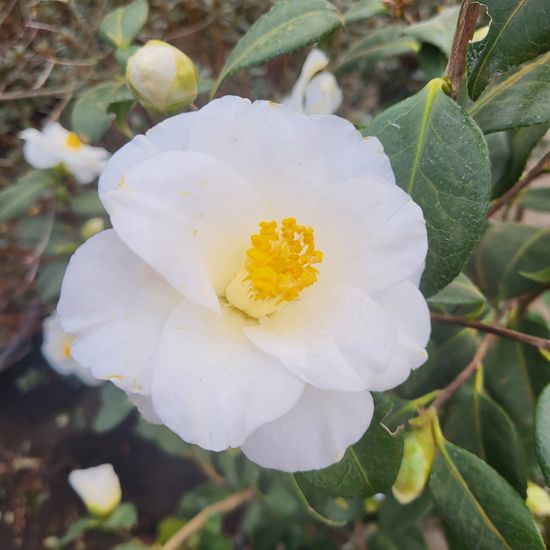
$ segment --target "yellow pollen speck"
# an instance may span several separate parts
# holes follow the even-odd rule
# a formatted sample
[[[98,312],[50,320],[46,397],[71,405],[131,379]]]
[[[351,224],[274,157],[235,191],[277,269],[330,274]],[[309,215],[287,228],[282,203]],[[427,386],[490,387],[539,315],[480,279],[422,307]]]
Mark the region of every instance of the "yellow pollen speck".
[[[118,183],[118,189],[120,190],[124,188],[125,186],[125,178],[123,177],[121,177]]]
[[[251,316],[258,318],[273,312],[286,302],[290,302],[296,299],[304,289],[314,284],[317,280],[319,272],[315,265],[323,261],[323,253],[315,248],[313,228],[297,224],[295,218],[287,218],[282,220],[279,228],[276,221],[266,222],[259,222],[260,232],[251,236],[251,247],[247,250],[245,260],[240,271],[227,288],[226,297],[230,304]]]
[[[66,137],[65,141],[65,145],[69,148],[74,149],[78,149],[83,146],[82,142],[79,138],[76,133],[72,132],[69,132]]]
[[[67,360],[72,358],[71,348],[72,340],[73,342],[73,337],[68,337],[64,344],[62,349],[62,353],[63,359]]]

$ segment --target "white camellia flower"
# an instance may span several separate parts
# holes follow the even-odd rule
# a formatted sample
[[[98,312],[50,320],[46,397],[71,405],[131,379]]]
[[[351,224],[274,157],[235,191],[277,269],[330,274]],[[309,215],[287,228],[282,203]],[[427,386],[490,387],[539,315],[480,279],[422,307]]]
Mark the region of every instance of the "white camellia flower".
[[[377,138],[363,138],[349,122],[331,115],[309,116],[281,105],[229,96],[211,102],[201,110],[172,117],[132,140],[113,156],[100,179],[99,192],[114,228],[93,236],[71,258],[63,284],[58,309],[63,329],[74,336],[73,356],[99,378],[110,380],[139,400],[140,407],[187,441],[215,451],[238,446],[257,464],[286,471],[317,469],[340,460],[348,446],[358,440],[369,426],[374,409],[370,392],[393,388],[425,361],[430,325],[428,307],[418,288],[427,250],[427,234],[421,210],[395,182],[390,163]]]
[[[75,133],[65,129],[58,123],[52,123],[45,126],[42,132],[32,128],[24,129],[19,135],[25,142],[23,149],[25,160],[33,167],[39,169],[48,169],[61,164],[82,184],[91,183],[103,170],[110,155],[105,149],[84,144]]]
[[[300,75],[293,88],[290,96],[283,100],[283,104],[302,111],[308,114],[333,114],[338,109],[342,102],[343,96],[342,91],[338,85],[335,77],[332,73],[322,70],[328,65],[329,60],[325,53],[318,49],[313,49],[309,54],[304,63]]]
[[[118,506],[121,500],[121,488],[119,479],[111,464],[103,464],[98,466],[85,469],[71,471],[68,477],[70,485],[82,500],[90,513],[96,516],[107,516]]]
[[[43,327],[44,333],[41,351],[51,367],[57,372],[62,375],[75,375],[84,383],[91,386],[96,386],[102,384],[102,381],[94,377],[87,368],[82,367],[73,358],[71,352],[72,337],[63,332],[57,314],[54,313],[43,321]]]

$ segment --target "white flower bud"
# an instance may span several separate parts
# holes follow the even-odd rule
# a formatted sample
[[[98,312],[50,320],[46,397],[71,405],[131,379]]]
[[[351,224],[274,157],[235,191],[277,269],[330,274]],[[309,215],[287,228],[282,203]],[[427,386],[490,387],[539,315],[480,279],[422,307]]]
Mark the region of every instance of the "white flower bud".
[[[140,102],[145,108],[162,113],[166,115],[177,113],[192,103],[197,96],[198,90],[198,73],[192,61],[185,53],[165,42],[157,40],[150,40],[127,60],[126,79],[129,86]]]
[[[82,500],[91,514],[97,516],[104,516],[108,515],[117,507],[121,500],[121,489],[119,479],[111,464],[103,464],[98,466],[80,470],[75,470],[71,471],[68,477],[69,483]]]

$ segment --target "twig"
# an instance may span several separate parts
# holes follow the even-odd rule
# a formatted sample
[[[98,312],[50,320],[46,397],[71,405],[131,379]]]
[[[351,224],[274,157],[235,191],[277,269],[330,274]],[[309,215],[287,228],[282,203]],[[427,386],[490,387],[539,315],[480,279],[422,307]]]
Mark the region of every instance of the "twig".
[[[440,409],[444,403],[454,395],[466,381],[480,366],[490,346],[495,338],[495,334],[487,334],[481,343],[470,363],[466,367],[466,368],[457,375],[449,385],[444,388],[432,404],[432,407],[436,409]]]
[[[192,535],[201,529],[211,516],[217,514],[224,514],[232,511],[239,507],[246,502],[252,499],[256,494],[254,489],[251,488],[234,494],[225,499],[206,507],[188,522],[178,531],[162,546],[162,550],[176,550]]]
[[[227,484],[226,480],[223,476],[218,473],[213,465],[203,460],[192,450],[192,451],[184,455],[187,458],[193,461],[205,476],[212,482],[217,485],[222,486]]]
[[[544,349],[550,350],[550,340],[548,339],[531,335],[493,324],[485,323],[480,321],[470,320],[457,316],[432,313],[431,316],[432,320],[468,327],[484,332],[520,342],[529,345]]]
[[[461,7],[453,40],[451,52],[446,70],[446,75],[450,82],[451,87],[450,96],[454,99],[456,98],[465,70],[467,47],[474,34],[479,13],[480,5],[469,0],[464,0]]]
[[[0,101],[4,101],[24,99],[35,97],[60,96],[64,96],[75,91],[75,86],[68,86],[63,88],[52,89],[26,90],[0,93]]]
[[[498,199],[493,202],[488,211],[487,217],[491,217],[521,191],[526,187],[537,177],[543,173],[550,162],[550,150],[527,172],[528,173]]]

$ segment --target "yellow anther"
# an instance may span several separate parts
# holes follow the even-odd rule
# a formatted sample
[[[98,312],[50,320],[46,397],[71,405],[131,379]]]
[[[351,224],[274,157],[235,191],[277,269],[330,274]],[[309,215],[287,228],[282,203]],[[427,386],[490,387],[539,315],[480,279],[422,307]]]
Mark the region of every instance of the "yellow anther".
[[[72,340],[73,342],[73,337],[68,337],[63,346],[62,353],[63,359],[68,359],[72,358],[71,348]]]
[[[72,132],[69,132],[66,137],[65,141],[65,145],[69,148],[74,149],[78,149],[83,146],[82,142],[79,138],[76,133]]]
[[[296,218],[284,218],[279,227],[276,221],[263,221],[259,223],[259,232],[251,236],[251,246],[247,251],[244,263],[240,271],[227,288],[226,295],[229,302],[249,315],[257,318],[271,313],[279,308],[281,304],[295,300],[304,289],[314,284],[317,280],[319,272],[315,265],[323,261],[323,253],[315,248],[313,228],[297,224]]]

